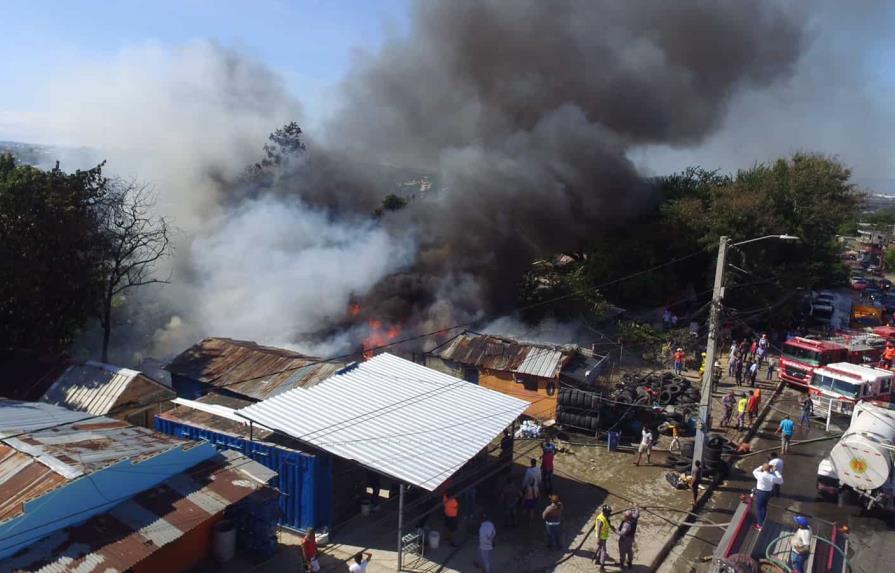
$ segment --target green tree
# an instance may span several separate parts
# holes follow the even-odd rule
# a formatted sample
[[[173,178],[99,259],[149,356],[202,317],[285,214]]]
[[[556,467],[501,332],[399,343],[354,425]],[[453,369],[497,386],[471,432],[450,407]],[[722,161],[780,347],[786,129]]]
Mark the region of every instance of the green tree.
[[[686,228],[707,248],[716,245],[720,235],[728,235],[733,243],[767,235],[788,233],[801,238],[797,244],[765,241],[734,249],[729,256],[730,263],[740,269],[728,274],[731,288],[725,301],[729,305],[758,312],[774,309],[781,315],[780,302],[785,296],[794,307],[796,288],[808,289],[834,282],[841,276],[838,245],[835,240],[838,229],[854,218],[863,199],[850,181],[850,171],[835,159],[815,154],[796,154],[790,158],[740,171],[729,181],[712,188],[708,194],[680,197],[665,207],[665,212],[679,227]]]
[[[64,349],[80,331],[94,311],[103,282],[101,263],[104,253],[104,241],[100,234],[96,206],[106,197],[107,181],[102,174],[102,164],[90,170],[65,173],[57,166],[49,172],[18,164],[9,154],[0,157],[0,349],[52,352]]]

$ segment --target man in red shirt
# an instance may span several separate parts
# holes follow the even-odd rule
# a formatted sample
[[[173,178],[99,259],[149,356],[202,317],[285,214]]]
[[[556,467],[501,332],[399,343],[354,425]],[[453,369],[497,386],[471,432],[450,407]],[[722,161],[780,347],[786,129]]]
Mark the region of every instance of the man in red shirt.
[[[548,437],[542,445],[541,467],[542,481],[542,486],[545,494],[549,496],[552,492],[552,477],[554,469],[554,459],[556,447]]]
[[[674,354],[674,370],[675,374],[680,375],[682,374],[683,364],[684,364],[685,354],[682,348],[679,346]]]

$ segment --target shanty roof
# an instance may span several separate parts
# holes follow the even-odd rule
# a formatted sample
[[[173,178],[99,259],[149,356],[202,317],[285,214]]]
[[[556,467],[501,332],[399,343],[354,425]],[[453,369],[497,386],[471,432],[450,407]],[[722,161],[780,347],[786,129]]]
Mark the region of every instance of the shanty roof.
[[[23,402],[11,400],[0,399],[0,439],[14,435],[18,435],[32,432],[62,424],[95,418],[88,413],[72,411],[55,405],[38,402]]]
[[[172,399],[176,394],[171,390],[145,376],[141,372],[103,363],[90,361],[85,364],[72,365],[61,375],[47,391],[41,400],[50,403],[96,415],[105,415],[117,408],[132,405],[140,405]]]
[[[185,444],[176,438],[155,433],[145,428],[133,427],[122,421],[75,412],[47,404],[15,402],[0,399],[0,498],[0,521],[19,515],[23,512],[23,502],[36,498],[74,479],[126,459],[137,460],[153,456]],[[36,412],[42,414],[39,426],[34,418]],[[17,430],[10,430],[19,422],[25,423]]]
[[[565,363],[578,351],[576,346],[555,346],[518,341],[510,338],[468,332],[464,332],[433,351],[433,354],[443,359],[462,364],[493,370],[512,372],[547,378],[557,378]]]
[[[289,350],[262,346],[252,342],[221,338],[206,338],[174,358],[165,368],[173,374],[218,387],[223,387],[232,392],[260,400],[297,387],[308,387],[327,378],[345,366],[344,362],[322,362],[317,358],[306,356]]]
[[[254,493],[263,491],[265,495],[275,495],[274,490],[265,487],[265,483],[277,474],[233,451],[224,451],[218,456],[200,464],[114,507],[106,513],[95,516],[81,524],[60,530],[5,560],[2,570],[48,573],[102,573],[128,570],[155,552],[234,504]]]
[[[249,437],[248,421],[234,414],[235,411],[254,403],[248,400],[211,393],[194,400],[176,399],[172,401],[177,404],[174,408],[159,414],[159,418],[194,427],[206,429],[234,436]],[[255,424],[252,437],[257,440],[264,440],[273,433]]]
[[[238,413],[246,418],[319,448],[414,485],[433,490],[473,457],[527,408],[529,403],[450,376],[384,352],[311,388],[293,390],[244,408]]]

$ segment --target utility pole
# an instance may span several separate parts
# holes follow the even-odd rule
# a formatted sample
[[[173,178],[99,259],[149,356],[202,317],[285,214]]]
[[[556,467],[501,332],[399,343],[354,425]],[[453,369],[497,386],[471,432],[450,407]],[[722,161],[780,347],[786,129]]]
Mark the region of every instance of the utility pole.
[[[400,572],[403,571],[403,524],[404,502],[405,484],[401,483],[399,487],[399,506],[398,511],[397,554],[397,566],[396,571]],[[422,540],[420,541],[423,543],[426,541]],[[375,492],[378,496],[378,492]]]
[[[706,357],[698,413],[698,420],[695,438],[693,461],[691,473],[696,471],[695,461],[702,461],[705,442],[711,427],[711,406],[715,359],[717,347],[717,340],[720,329],[720,320],[724,288],[723,284],[726,264],[726,256],[729,238],[723,235],[720,240],[713,291],[707,339]]]

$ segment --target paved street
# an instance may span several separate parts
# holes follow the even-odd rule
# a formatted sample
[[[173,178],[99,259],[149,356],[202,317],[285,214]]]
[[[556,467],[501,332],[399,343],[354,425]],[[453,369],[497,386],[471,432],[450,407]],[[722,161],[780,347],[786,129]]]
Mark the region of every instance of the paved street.
[[[811,429],[797,429],[794,443],[785,459],[784,483],[780,497],[771,501],[769,519],[788,520],[796,514],[808,515],[812,520],[849,524],[852,529],[852,549],[871,543],[878,548],[880,543],[895,543],[895,528],[877,518],[858,518],[859,509],[852,507],[838,507],[837,503],[818,499],[815,493],[817,465],[833,446],[842,429],[834,425],[828,434],[819,419]],[[712,500],[700,515],[700,522],[724,523],[730,520],[742,494],[748,494],[754,484],[751,471],[767,459],[767,453],[757,453],[766,449],[779,447],[779,438],[773,434],[785,412],[798,420],[798,401],[803,393],[787,388],[780,394],[752,443],[754,454],[741,460],[728,479],[715,493]],[[705,558],[712,554],[723,533],[723,529],[715,527],[692,528],[685,541],[676,547],[659,571],[671,573],[704,572],[710,568]],[[879,552],[853,550],[853,571],[871,573],[886,570],[879,568]],[[847,426],[847,421],[841,420],[839,426]],[[832,439],[812,441],[827,436]],[[795,442],[808,440],[804,445]]]

